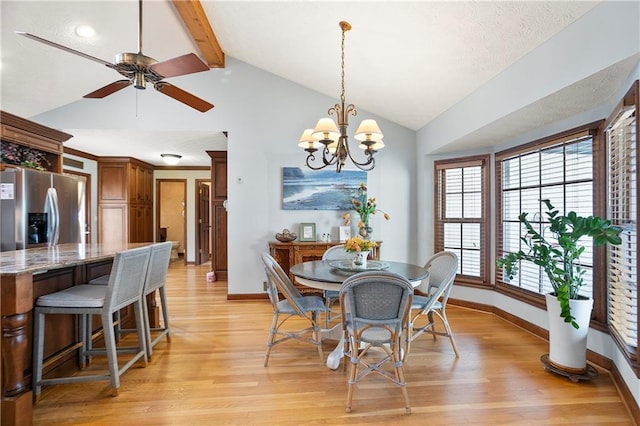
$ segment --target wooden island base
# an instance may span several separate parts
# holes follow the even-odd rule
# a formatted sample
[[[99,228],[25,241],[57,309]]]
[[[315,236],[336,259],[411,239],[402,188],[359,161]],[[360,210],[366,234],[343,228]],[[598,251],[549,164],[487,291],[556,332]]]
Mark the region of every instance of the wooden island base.
[[[0,341],[1,345],[2,385],[1,392],[1,425],[32,425],[32,400],[31,383],[33,322],[32,315],[35,300],[42,295],[56,292],[75,285],[85,283],[94,278],[110,273],[111,267],[115,253],[132,248],[145,246],[151,243],[117,245],[83,244],[64,244],[49,248],[39,248],[7,252],[0,252],[0,306],[2,333]],[[46,317],[46,327],[57,332],[45,334],[45,359],[56,355],[55,360],[45,368],[44,373],[63,368],[72,369],[78,368],[76,344],[77,322],[73,315],[51,315]],[[150,323],[152,327],[158,326],[158,308],[153,304],[150,308]],[[133,311],[121,310],[121,321],[126,324],[133,323]],[[150,300],[155,300],[152,294]]]

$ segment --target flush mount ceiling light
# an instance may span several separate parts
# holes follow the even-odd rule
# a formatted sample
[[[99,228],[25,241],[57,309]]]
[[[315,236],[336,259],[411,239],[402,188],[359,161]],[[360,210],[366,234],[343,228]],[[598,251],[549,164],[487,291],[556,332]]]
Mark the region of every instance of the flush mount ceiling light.
[[[161,156],[164,162],[169,165],[174,165],[178,164],[179,160],[181,159],[181,155],[175,154],[161,154]]]
[[[375,167],[375,160],[373,156],[377,151],[385,146],[382,140],[383,135],[375,120],[369,119],[362,121],[353,137],[360,142],[358,147],[364,150],[366,157],[365,161],[361,162],[356,161],[352,155],[348,143],[347,129],[349,115],[357,116],[356,107],[352,104],[345,106],[344,59],[345,32],[351,30],[351,25],[345,21],[341,21],[339,25],[342,31],[341,48],[341,102],[328,110],[329,115],[337,114],[338,126],[331,117],[319,119],[314,129],[307,129],[303,132],[298,145],[308,152],[306,164],[310,169],[319,170],[331,165],[336,165],[336,170],[339,174],[348,157],[355,166],[362,170],[369,171]],[[322,149],[322,164],[317,165],[311,164],[316,161],[315,152]]]

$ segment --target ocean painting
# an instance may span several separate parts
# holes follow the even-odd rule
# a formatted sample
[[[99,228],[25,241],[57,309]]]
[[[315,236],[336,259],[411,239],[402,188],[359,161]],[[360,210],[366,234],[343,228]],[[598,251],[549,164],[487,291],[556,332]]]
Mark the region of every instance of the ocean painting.
[[[319,171],[307,170],[297,167],[283,167],[282,173],[283,191],[283,210],[353,210],[351,201],[361,183],[367,184],[367,173],[359,170],[342,170],[339,174],[334,170],[323,170]]]

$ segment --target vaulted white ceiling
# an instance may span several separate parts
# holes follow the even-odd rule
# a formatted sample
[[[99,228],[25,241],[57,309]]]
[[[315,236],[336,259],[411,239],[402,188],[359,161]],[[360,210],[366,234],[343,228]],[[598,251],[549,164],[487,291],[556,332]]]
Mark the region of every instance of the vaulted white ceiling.
[[[594,1],[432,2],[358,1],[339,2],[325,1],[306,2],[220,1],[201,0],[202,5],[225,54],[337,99],[340,93],[340,20],[348,20],[354,28],[346,34],[346,98],[359,107],[409,128],[417,130],[485,84],[515,62],[574,22],[598,4]],[[99,64],[16,35],[14,31],[26,31],[108,61],[119,52],[136,52],[138,43],[138,7],[136,1],[1,1],[1,109],[28,118],[78,100],[84,95],[119,78],[116,72]],[[160,61],[198,50],[171,3],[166,0],[144,1],[143,53]],[[99,155],[136,155],[128,152],[134,144],[115,144],[113,139],[97,153],[82,145],[85,135],[76,134],[64,145]],[[81,39],[73,33],[79,24],[92,25],[98,33],[91,39]],[[593,108],[590,99],[577,99],[583,103],[572,107],[585,110]],[[593,81],[599,88],[606,81]]]

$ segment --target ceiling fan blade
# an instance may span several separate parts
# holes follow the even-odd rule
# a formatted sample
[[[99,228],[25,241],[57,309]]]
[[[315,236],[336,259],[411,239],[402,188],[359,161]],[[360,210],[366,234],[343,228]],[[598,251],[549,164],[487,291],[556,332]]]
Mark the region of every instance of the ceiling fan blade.
[[[208,65],[200,60],[194,53],[190,53],[184,55],[160,62],[150,65],[149,68],[164,78],[166,78],[178,76],[210,70]]]
[[[118,80],[103,87],[98,89],[95,91],[83,96],[85,98],[100,99],[112,94],[131,85],[131,80]]]
[[[183,90],[166,82],[161,81],[153,85],[158,91],[183,103],[201,112],[206,112],[215,106]]]
[[[73,49],[45,39],[26,32],[16,31],[17,34],[56,48],[60,49],[69,53],[71,53],[82,57],[102,64],[108,67],[115,69],[115,65],[114,64],[95,57]]]

